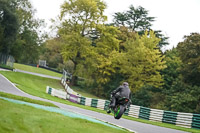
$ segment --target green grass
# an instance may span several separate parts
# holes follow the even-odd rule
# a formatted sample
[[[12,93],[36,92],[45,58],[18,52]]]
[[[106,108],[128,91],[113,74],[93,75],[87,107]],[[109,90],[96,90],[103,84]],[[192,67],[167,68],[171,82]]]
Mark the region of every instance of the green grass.
[[[86,120],[80,119],[71,118],[60,114],[46,111],[32,107],[25,105],[21,105],[13,103],[0,99],[0,108],[1,106],[0,113],[0,131],[3,133],[27,133],[31,132],[36,133],[53,133],[57,132],[62,133],[66,132],[71,133],[121,133],[125,133],[129,131],[115,129],[104,125],[91,122]]]
[[[8,72],[4,72],[2,71],[1,73],[8,78],[11,82],[15,83],[17,87],[18,87],[22,90],[30,94],[37,96],[44,97],[45,99],[46,91],[46,86],[50,86],[54,88],[63,88],[60,82],[60,80],[56,80],[42,77],[37,76],[23,73],[17,72],[11,72],[13,71]]]
[[[9,70],[13,70],[13,67],[8,66],[4,64],[0,64],[0,68],[9,69]]]
[[[62,77],[62,74],[47,70],[43,68],[39,68],[26,65],[15,63],[14,64],[14,68],[17,69],[18,69],[31,72],[43,74],[57,77]]]
[[[80,94],[81,94],[81,96],[92,98],[97,99],[102,99],[88,92],[88,90],[82,89],[78,88],[80,87],[72,86],[74,87],[71,87],[74,91]]]
[[[3,97],[4,97],[17,100],[25,101],[26,102],[38,104],[47,106],[56,107],[57,107],[57,106],[51,103],[37,100],[32,99],[24,97],[14,95],[2,92],[0,92],[0,96]]]
[[[61,86],[60,81],[58,80],[44,78],[27,74],[11,72],[2,72],[4,71],[0,72],[2,74],[10,80],[11,82],[19,84],[17,86],[17,87],[26,92],[32,95],[33,95],[47,99],[58,102],[70,105],[75,106],[86,109],[106,114],[106,111],[100,110],[96,108],[85,106],[78,104],[73,103],[66,100],[60,99],[56,97],[52,97],[52,96],[46,93],[46,86],[48,85],[54,88],[56,87],[54,86]],[[150,124],[159,126],[164,127],[181,130],[195,133],[199,132],[199,130],[181,127],[170,124],[155,122],[135,118],[126,116],[123,116],[123,118],[124,118],[136,121]],[[111,113],[110,115],[112,115]]]
[[[62,74],[60,74],[47,70],[42,68],[38,68],[26,65],[15,63],[14,64],[14,68],[26,71],[38,73],[52,76],[61,77],[62,77]],[[92,94],[87,92],[87,90],[84,90],[77,87],[72,87],[74,91],[75,91],[85,97],[96,98],[94,99],[98,99],[100,98]]]

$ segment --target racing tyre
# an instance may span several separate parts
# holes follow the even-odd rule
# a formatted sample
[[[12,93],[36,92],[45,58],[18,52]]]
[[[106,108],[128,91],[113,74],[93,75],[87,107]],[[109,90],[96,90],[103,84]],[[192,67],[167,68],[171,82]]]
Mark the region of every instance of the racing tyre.
[[[116,119],[120,119],[124,112],[125,108],[124,106],[120,105],[116,107],[114,113],[114,118]]]

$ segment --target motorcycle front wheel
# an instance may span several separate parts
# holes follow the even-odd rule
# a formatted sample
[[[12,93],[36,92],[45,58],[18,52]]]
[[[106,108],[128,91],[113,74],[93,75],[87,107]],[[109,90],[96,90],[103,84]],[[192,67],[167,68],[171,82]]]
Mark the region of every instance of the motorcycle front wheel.
[[[125,107],[121,105],[120,105],[116,107],[114,113],[114,118],[116,119],[120,119],[123,114],[125,110]]]

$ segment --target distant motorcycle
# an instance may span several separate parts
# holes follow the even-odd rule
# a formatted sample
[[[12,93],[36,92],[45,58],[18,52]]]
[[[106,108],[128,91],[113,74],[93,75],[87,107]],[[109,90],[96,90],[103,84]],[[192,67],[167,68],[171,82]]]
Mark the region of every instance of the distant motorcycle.
[[[120,119],[125,111],[126,111],[127,107],[128,107],[129,99],[125,97],[121,97],[123,98],[119,98],[116,102],[116,103],[115,107],[111,109],[111,111],[114,115],[115,120],[116,119]]]

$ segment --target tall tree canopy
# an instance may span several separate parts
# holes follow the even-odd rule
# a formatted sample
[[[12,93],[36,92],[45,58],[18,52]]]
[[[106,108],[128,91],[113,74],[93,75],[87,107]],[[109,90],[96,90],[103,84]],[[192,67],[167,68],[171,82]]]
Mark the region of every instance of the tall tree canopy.
[[[173,84],[173,82],[177,80],[180,75],[180,70],[182,67],[182,62],[177,51],[177,48],[173,48],[172,50],[165,51],[165,56],[164,61],[166,62],[166,66],[167,66],[163,71],[162,69],[162,74],[164,78],[164,88],[163,86],[164,94],[165,92],[168,96],[171,93],[172,94],[171,90],[170,92],[171,87]]]
[[[140,6],[137,8],[135,8],[132,4],[127,12],[125,12],[119,13],[121,12],[115,13],[114,18],[114,23],[118,26],[126,26],[133,30],[134,31],[136,31],[144,33],[145,30],[150,29],[151,25],[152,27],[152,22],[153,22],[155,18],[153,17],[148,17],[148,11],[142,7]]]
[[[177,47],[179,54],[184,66],[182,69],[182,74],[184,78],[184,82],[189,83],[193,85],[197,85],[200,86],[200,34],[198,33],[191,33],[191,35],[187,36],[184,37],[185,40],[184,41],[179,43]]]
[[[29,0],[0,0],[0,44],[1,42],[0,48],[0,52],[13,55],[15,59],[17,62],[26,63],[35,63],[38,59],[39,58],[40,46],[42,42],[43,38],[43,33],[40,32],[40,27],[44,24],[42,20],[37,19],[34,17],[35,11],[32,6]]]
[[[155,17],[149,17],[148,11],[144,8],[140,6],[136,8],[132,5],[131,5],[129,9],[125,12],[118,12],[114,14],[113,24],[116,26],[121,27],[121,26],[126,27],[133,30],[133,31],[137,32],[141,35],[145,33],[146,29],[147,31],[152,30],[152,24],[155,20]],[[157,44],[160,48],[165,45],[168,45],[167,39],[169,38],[167,37],[165,37],[161,32],[163,31],[158,30],[156,31],[155,32],[156,36],[161,39],[159,43]]]
[[[64,29],[60,31],[62,31],[65,33],[75,32],[80,34],[83,36],[90,34],[94,27],[95,29],[96,27],[96,25],[100,23],[105,21],[107,18],[103,13],[106,7],[105,3],[104,3],[100,0],[68,0],[70,1],[66,2],[62,5],[61,18],[63,20],[64,20],[62,27]]]
[[[16,5],[15,0],[0,0],[0,52],[4,53],[5,54],[10,54],[11,49],[16,39],[19,27],[18,17],[16,13],[17,7],[14,5]]]
[[[92,34],[94,29],[97,29],[97,26],[106,20],[106,15],[105,17],[103,13],[106,7],[105,3],[104,3],[100,0],[69,0],[62,5],[61,15],[61,19],[63,22],[59,30],[59,34],[63,41],[64,45],[64,49],[62,53],[63,56],[66,61],[69,60],[73,61],[75,70],[73,75],[74,75],[73,81],[72,83],[76,81],[77,79],[76,72],[77,66],[81,61],[85,59],[85,58],[92,50],[92,41],[90,38],[90,34]]]
[[[42,31],[41,33],[42,28],[44,25],[44,21],[39,19],[36,19],[35,16],[34,17],[36,11],[33,8],[29,0],[25,0],[21,1],[22,0],[16,0],[17,2],[18,9],[16,13],[18,16],[20,28],[18,33],[17,40],[12,50],[12,53],[17,61],[21,63],[36,63],[38,60],[40,52],[41,47],[40,46],[44,40],[45,39],[44,36],[45,35]]]
[[[131,40],[127,41],[127,43],[125,47],[127,51],[127,52],[124,53],[124,58],[122,61],[121,71],[125,76],[125,77],[130,84],[133,89],[139,89],[146,84],[147,85],[151,85],[157,87],[161,86],[163,81],[160,71],[161,70],[165,68],[165,62],[163,61],[163,57],[161,53],[157,47],[157,45],[160,39],[158,39],[152,31],[150,33],[146,32],[145,34],[141,36],[137,35],[135,40]]]
[[[162,91],[164,101],[164,109],[166,110],[181,111],[187,112],[198,113],[200,109],[200,105],[199,100],[200,100],[199,91],[200,91],[199,87],[198,66],[199,61],[198,59],[199,55],[198,54],[199,34],[197,33],[193,33],[189,36],[185,36],[185,40],[184,41],[179,43],[177,47],[165,52],[166,59],[165,57],[165,59],[167,67],[162,72],[162,73],[164,77],[164,83]]]

